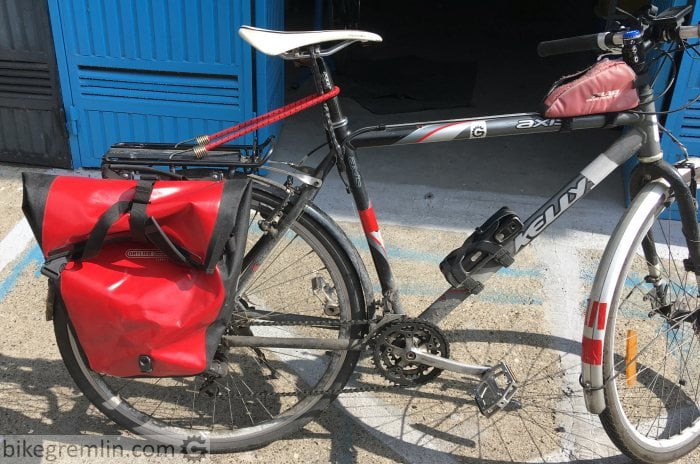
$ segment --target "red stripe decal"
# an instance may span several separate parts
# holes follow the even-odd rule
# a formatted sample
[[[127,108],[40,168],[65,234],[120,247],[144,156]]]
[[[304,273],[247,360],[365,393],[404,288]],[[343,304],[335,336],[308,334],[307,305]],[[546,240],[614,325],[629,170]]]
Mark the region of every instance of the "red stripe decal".
[[[599,330],[603,330],[605,329],[606,321],[606,313],[607,303],[600,303],[599,305],[598,314],[597,329]]]
[[[590,328],[597,327],[598,330],[604,330],[606,323],[607,303],[594,301],[590,303],[590,305],[586,317],[586,326]]]
[[[591,303],[591,306],[588,313],[588,318],[586,323],[586,327],[593,328],[596,318],[596,314],[597,316],[599,306],[599,302],[595,301]]]
[[[582,344],[582,355],[581,357],[583,362],[588,364],[595,365],[602,365],[603,340],[596,340],[585,337],[583,337]]]
[[[358,211],[364,232],[367,234],[379,231],[379,227],[376,218],[375,213],[371,204],[367,209]]]
[[[425,135],[418,139],[416,143],[419,143],[423,141],[431,136],[437,132],[449,127],[453,126],[457,124],[460,124],[465,121],[459,121],[461,122],[456,122],[444,125],[437,128],[431,131]]]

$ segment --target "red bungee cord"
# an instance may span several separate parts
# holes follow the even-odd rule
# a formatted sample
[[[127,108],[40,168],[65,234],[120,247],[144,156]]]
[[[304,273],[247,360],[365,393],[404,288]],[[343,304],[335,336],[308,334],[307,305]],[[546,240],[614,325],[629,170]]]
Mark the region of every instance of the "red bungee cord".
[[[192,149],[198,158],[203,157],[207,152],[233,140],[256,130],[262,127],[269,125],[314,106],[324,102],[338,95],[340,91],[340,87],[336,86],[329,91],[323,94],[312,95],[291,103],[269,112],[210,135],[199,136],[196,139],[199,144]]]

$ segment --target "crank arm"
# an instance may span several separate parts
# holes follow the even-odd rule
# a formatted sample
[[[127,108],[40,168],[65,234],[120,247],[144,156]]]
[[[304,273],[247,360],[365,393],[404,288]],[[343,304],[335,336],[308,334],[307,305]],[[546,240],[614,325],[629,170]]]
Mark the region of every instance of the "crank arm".
[[[467,364],[446,358],[423,352],[415,348],[411,348],[406,353],[406,359],[416,363],[427,365],[435,368],[449,371],[473,377],[480,380],[484,374],[493,368],[488,366]]]

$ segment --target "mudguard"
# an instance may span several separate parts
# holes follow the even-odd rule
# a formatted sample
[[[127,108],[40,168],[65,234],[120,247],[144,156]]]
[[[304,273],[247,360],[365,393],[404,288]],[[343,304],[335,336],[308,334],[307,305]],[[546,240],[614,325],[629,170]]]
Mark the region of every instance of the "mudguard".
[[[665,180],[657,179],[646,184],[638,193],[616,227],[604,251],[592,286],[585,316],[582,343],[581,361],[582,365],[581,382],[583,387],[585,403],[588,411],[594,414],[601,414],[606,408],[604,389],[606,380],[613,375],[611,365],[604,366],[604,360],[614,355],[606,350],[604,343],[607,330],[614,330],[614,326],[607,323],[615,319],[616,303],[619,299],[624,284],[617,281],[625,266],[626,252],[630,243],[637,247],[641,243],[643,230],[650,211],[654,211],[667,200],[670,190],[669,184]],[[687,167],[678,167],[678,171],[684,182],[691,184],[691,168]],[[700,158],[690,158],[689,163],[700,168]]]

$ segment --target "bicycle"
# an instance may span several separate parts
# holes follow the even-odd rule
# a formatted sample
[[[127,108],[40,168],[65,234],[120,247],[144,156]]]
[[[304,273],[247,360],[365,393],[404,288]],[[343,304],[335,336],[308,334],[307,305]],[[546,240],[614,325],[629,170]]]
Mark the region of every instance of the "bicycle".
[[[685,40],[699,38],[699,26],[682,26],[690,10],[686,7],[638,18],[639,27],[541,43],[538,49],[542,56],[585,51],[621,54],[643,83],[638,87],[641,104],[633,111],[555,119],[532,113],[374,126],[351,132],[324,58],[356,42],[379,42],[380,36],[362,31],[279,32],[243,27],[238,33],[258,51],[309,64],[319,96],[302,104],[321,103],[329,152],[316,167],[288,163],[283,170],[272,162],[269,143],[247,147],[225,147],[218,151],[208,135],[195,138],[196,145],[168,147],[139,144],[118,144],[103,159],[104,176],[133,177],[142,174],[179,178],[208,176],[217,179],[243,171],[254,179],[251,242],[245,256],[237,296],[238,306],[216,353],[221,370],[187,378],[123,379],[100,375],[90,370],[60,300],[52,302],[56,337],[63,360],[79,388],[107,417],[130,430],[160,442],[178,445],[193,439],[217,453],[253,448],[288,435],[325,410],[338,394],[358,389],[344,389],[363,351],[370,351],[376,370],[397,387],[421,386],[435,379],[444,369],[479,381],[474,397],[481,412],[489,416],[507,407],[519,389],[515,376],[504,362],[494,366],[467,364],[449,358],[449,341],[435,324],[405,315],[376,217],[357,162],[356,150],[362,148],[601,128],[627,127],[626,132],[525,221],[506,208],[499,210],[441,265],[451,285],[423,314],[451,312],[470,295],[479,294],[488,278],[513,262],[516,255],[613,171],[636,154],[639,163],[631,178],[632,202],[613,233],[603,255],[590,295],[583,340],[581,383],[588,411],[598,415],[611,440],[627,455],[642,462],[666,462],[682,457],[700,444],[700,410],[697,403],[700,369],[690,365],[695,338],[700,332],[700,310],[697,305],[700,265],[700,232],[696,218],[695,169],[700,166],[700,158],[689,158],[674,166],[663,160],[654,94],[646,76],[649,64],[644,51],[667,42],[695,51]],[[332,169],[337,168],[355,202],[381,288],[381,298],[375,299],[370,276],[357,250],[339,226],[312,202]],[[220,137],[219,145],[254,129],[264,120],[257,118]],[[670,238],[670,214],[680,218],[684,239],[677,243]],[[257,174],[264,163],[266,168],[288,174],[284,185]],[[297,107],[273,113],[265,122],[276,121]],[[154,165],[169,166],[170,171],[158,171]]]

